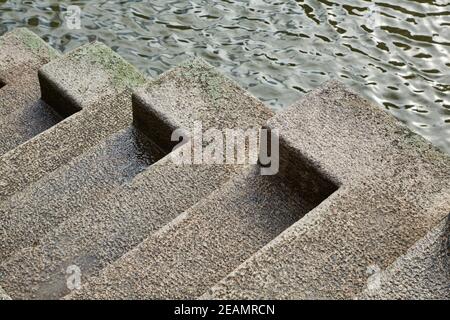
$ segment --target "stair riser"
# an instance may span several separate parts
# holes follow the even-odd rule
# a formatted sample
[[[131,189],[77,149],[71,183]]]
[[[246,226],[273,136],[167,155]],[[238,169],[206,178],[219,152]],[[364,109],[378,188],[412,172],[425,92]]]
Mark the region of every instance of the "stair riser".
[[[41,131],[48,129],[34,138],[12,150],[0,158],[0,201],[4,201],[10,196],[62,166],[108,137],[130,125],[132,120],[130,100],[132,87],[145,83],[145,78],[130,65],[109,49],[99,43],[85,46],[70,53],[43,66],[39,71],[39,79],[42,91],[43,105],[49,105],[58,113],[68,118],[61,122],[57,121],[33,124],[36,130],[30,130],[15,138],[15,142],[23,142]],[[20,131],[20,128],[7,127],[3,130]],[[16,122],[23,123],[23,119],[19,117]],[[83,81],[79,81],[80,75],[84,75]]]
[[[13,298],[59,298],[69,293],[66,283],[66,268],[71,265],[78,265],[83,273],[83,281],[94,275],[109,263],[114,261],[137,245],[150,234],[154,232],[207,195],[227,180],[234,171],[233,168],[208,167],[182,168],[155,164],[136,178],[130,186],[122,188],[116,193],[112,193],[97,203],[91,208],[87,208],[62,224],[46,235],[37,246],[19,251],[0,266],[1,284]]]
[[[92,279],[81,292],[75,293],[72,298],[97,299],[188,299],[199,296],[302,217],[319,204],[315,202],[287,184],[278,176],[260,176],[260,168],[254,167],[240,177],[234,179],[183,214],[183,217],[175,220],[169,225],[147,239],[137,248],[104,270],[99,278]]]
[[[162,151],[145,137],[130,126],[126,129],[121,131],[74,160],[23,191],[13,196],[7,201],[0,203],[0,214],[4,222],[0,227],[0,261],[6,260],[12,253],[28,246],[36,245],[45,234],[82,210],[93,205],[110,192],[126,183],[130,183],[136,175],[143,171],[163,156]]]

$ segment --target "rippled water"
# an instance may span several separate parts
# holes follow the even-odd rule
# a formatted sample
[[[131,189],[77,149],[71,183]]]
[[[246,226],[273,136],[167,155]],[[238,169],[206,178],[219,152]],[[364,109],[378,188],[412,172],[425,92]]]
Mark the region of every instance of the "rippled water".
[[[18,1],[0,0],[0,34],[19,26],[29,27],[56,48],[65,52],[89,41],[98,40],[104,42],[148,75],[154,77],[191,56],[198,54],[236,80],[275,110],[282,109],[330,78],[338,78],[389,111],[399,119],[450,154],[450,0],[407,0],[394,1],[344,0],[340,1],[322,0],[210,0],[172,1],[162,0],[140,1]],[[79,5],[82,10],[82,29],[69,31],[64,21],[67,5]]]

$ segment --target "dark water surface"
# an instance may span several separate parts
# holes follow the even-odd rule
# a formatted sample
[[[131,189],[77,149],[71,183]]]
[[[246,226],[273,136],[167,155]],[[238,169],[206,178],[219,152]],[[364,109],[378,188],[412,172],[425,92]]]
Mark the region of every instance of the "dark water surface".
[[[394,1],[344,0],[340,1],[322,0],[211,0],[171,1],[163,0],[129,1],[19,1],[0,0],[0,34],[19,26],[26,26],[41,36],[54,47],[65,52],[89,41],[101,40],[148,75],[154,77],[194,55],[201,56],[241,84],[275,110],[280,110],[330,78],[339,78],[353,88],[386,109],[399,119],[450,154],[450,0],[404,0]],[[81,30],[70,30],[65,23],[65,12],[68,5],[79,5],[82,11]]]

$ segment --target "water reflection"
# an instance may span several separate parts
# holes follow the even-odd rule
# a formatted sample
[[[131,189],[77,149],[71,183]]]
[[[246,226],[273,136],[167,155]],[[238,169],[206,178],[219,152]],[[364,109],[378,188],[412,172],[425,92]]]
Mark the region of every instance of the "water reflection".
[[[0,34],[19,26],[28,26],[61,52],[70,50],[87,41],[99,40],[104,42],[152,78],[193,55],[199,55],[236,80],[275,110],[281,109],[330,78],[339,78],[356,90],[385,108],[399,119],[450,153],[450,60],[450,4],[442,0],[402,0],[393,2],[360,0],[286,0],[280,1],[262,0],[120,1],[0,1]],[[67,6],[76,3],[82,8],[82,30],[68,30],[64,23],[63,14]]]

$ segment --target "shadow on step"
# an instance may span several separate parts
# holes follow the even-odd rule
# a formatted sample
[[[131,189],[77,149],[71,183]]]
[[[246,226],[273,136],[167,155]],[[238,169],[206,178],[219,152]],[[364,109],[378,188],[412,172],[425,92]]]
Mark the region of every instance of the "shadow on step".
[[[283,166],[283,170],[289,170],[296,179],[286,179],[287,171],[273,176],[261,176],[259,167],[252,167],[238,177],[231,180],[215,192],[186,211],[180,216],[142,242],[137,248],[103,270],[99,276],[91,279],[80,291],[75,292],[67,298],[78,299],[188,299],[197,298],[304,216],[337,190],[337,186],[305,163],[295,163],[291,157],[292,164]]]
[[[0,135],[2,138],[0,145],[0,154],[6,153],[8,151],[23,143],[60,122],[64,119],[56,113],[53,108],[40,99],[33,103],[13,112],[1,120],[0,129]]]
[[[35,244],[49,231],[86,208],[94,206],[97,202],[115,189],[129,182],[137,175],[165,155],[150,139],[130,125],[125,129],[118,132],[77,158],[21,192],[0,204],[0,213],[7,222],[0,226],[0,239],[2,246],[0,253],[0,260],[4,260],[19,249]]]
[[[4,116],[0,121],[0,135],[2,139],[0,142],[0,156],[57,124],[69,116],[70,114],[59,113],[59,110],[64,109],[51,103],[43,97],[39,97],[39,85],[37,79],[29,75],[25,75],[24,77],[13,83],[7,84],[0,81],[0,100],[1,104],[4,109]]]

